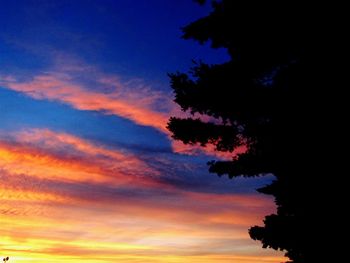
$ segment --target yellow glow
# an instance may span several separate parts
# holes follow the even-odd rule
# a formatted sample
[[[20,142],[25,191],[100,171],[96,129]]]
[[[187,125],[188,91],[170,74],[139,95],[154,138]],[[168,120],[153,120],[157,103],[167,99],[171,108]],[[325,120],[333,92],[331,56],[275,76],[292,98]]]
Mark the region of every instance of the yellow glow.
[[[162,198],[147,199],[143,197],[123,195],[114,196],[113,191],[123,186],[131,186],[140,191],[159,191],[160,185],[150,180],[143,183],[138,177],[122,174],[114,164],[130,158],[126,168],[132,166],[132,173],[141,174],[148,169],[142,161],[133,156],[127,156],[120,152],[113,151],[66,134],[60,134],[45,130],[38,130],[16,137],[17,143],[0,142],[0,257],[10,256],[9,262],[83,262],[106,263],[112,262],[173,263],[181,262],[220,263],[230,262],[241,263],[274,263],[283,261],[280,253],[261,249],[259,243],[253,241],[248,237],[247,228],[251,225],[260,223],[263,215],[272,209],[272,201],[252,195],[196,193],[191,193],[177,189],[169,188],[169,200]],[[66,147],[77,154],[75,160],[58,155],[54,150]],[[87,183],[90,189],[95,189],[92,195],[75,192],[76,187]],[[97,194],[104,194],[103,185],[113,186],[111,193],[100,200]],[[69,188],[55,187],[59,184],[65,183]]]

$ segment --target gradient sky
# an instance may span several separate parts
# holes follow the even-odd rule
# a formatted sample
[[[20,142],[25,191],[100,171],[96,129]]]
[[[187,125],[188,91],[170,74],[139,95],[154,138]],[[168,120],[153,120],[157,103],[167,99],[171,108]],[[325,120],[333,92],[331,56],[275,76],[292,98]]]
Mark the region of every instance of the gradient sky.
[[[254,189],[269,182],[273,178],[241,179],[231,180],[208,173],[206,162],[216,158],[229,158],[224,154],[218,154],[209,148],[191,147],[172,141],[165,127],[168,118],[173,115],[185,116],[173,102],[167,73],[188,69],[192,59],[201,59],[210,63],[219,63],[229,59],[224,50],[214,50],[190,41],[181,40],[180,27],[208,13],[209,6],[201,7],[188,0],[99,0],[93,1],[3,0],[0,11],[0,257],[10,256],[10,262],[206,262],[269,263],[282,261],[282,253],[261,249],[261,244],[250,239],[247,232],[249,226],[262,223],[263,216],[275,210],[272,199],[256,193]]]

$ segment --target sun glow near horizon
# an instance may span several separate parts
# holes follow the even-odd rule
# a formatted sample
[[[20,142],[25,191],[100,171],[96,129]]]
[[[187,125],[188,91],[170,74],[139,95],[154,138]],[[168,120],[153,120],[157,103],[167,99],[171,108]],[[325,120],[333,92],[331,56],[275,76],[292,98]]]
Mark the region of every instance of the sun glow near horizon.
[[[81,261],[102,262],[229,262],[255,262],[262,259],[266,262],[277,262],[279,259],[268,254],[255,257],[248,255],[260,245],[248,238],[247,229],[250,225],[258,224],[267,210],[273,209],[272,201],[252,194],[229,194],[193,193],[179,189],[160,181],[147,177],[139,178],[147,165],[135,156],[129,156],[129,161],[133,167],[126,169],[122,160],[128,156],[69,135],[45,130],[35,130],[13,135],[6,141],[0,143],[0,164],[2,172],[0,186],[1,210],[0,229],[2,235],[0,246],[2,254],[11,256],[11,262],[36,262],[41,260],[47,262],[77,262]],[[128,172],[127,181],[121,174],[124,169]],[[94,160],[87,164],[85,159]],[[120,160],[120,167],[115,165]]]

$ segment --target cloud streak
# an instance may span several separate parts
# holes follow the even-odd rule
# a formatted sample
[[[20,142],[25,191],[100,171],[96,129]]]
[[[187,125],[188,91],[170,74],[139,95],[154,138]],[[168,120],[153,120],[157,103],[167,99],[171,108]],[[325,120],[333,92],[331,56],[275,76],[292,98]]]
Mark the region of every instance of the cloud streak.
[[[195,193],[169,184],[159,183],[159,179],[162,175],[135,156],[122,150],[112,149],[69,134],[43,129],[31,129],[8,135],[2,133],[0,147],[0,197],[2,201],[0,205],[0,230],[2,234],[1,251],[12,256],[13,260],[20,261],[23,254],[27,263],[42,258],[49,262],[65,262],[73,259],[78,261],[87,260],[94,262],[114,262],[118,260],[125,262],[183,262],[189,260],[196,262],[257,262],[256,258],[250,257],[235,247],[245,246],[247,251],[257,250],[257,244],[248,239],[246,228],[261,221],[262,216],[273,208],[271,200],[258,198],[256,195],[242,194]],[[262,258],[271,263],[278,260],[267,252]],[[212,246],[216,253],[211,253],[207,248]]]
[[[7,88],[27,95],[35,99],[55,101],[69,105],[75,109],[87,111],[97,111],[105,114],[118,116],[129,120],[138,125],[151,127],[159,131],[167,136],[171,141],[172,150],[177,153],[191,155],[206,154],[222,159],[231,159],[233,154],[229,153],[219,152],[209,145],[205,148],[195,145],[185,145],[181,142],[171,140],[170,138],[171,134],[166,128],[168,120],[170,116],[187,116],[187,114],[182,112],[178,106],[174,103],[170,94],[155,90],[145,84],[142,80],[134,79],[123,81],[117,76],[105,74],[81,61],[77,61],[68,57],[63,56],[68,62],[62,62],[62,55],[56,55],[56,65],[53,71],[46,72],[20,81],[16,76],[0,75],[0,85]],[[205,121],[214,121],[209,117],[204,117]]]
[[[130,182],[132,176],[137,177],[143,177],[148,174],[151,176],[144,178],[143,183],[153,183],[146,179],[157,175],[157,171],[148,167],[148,165],[130,153],[104,148],[82,139],[65,133],[56,133],[46,129],[33,129],[13,134],[6,140],[0,140],[0,167],[4,170],[16,175],[25,174],[41,178],[47,178],[59,180],[81,182],[99,182],[115,184],[122,184]]]
[[[132,90],[124,84],[113,79],[100,78],[99,83],[102,86],[109,85],[115,88],[111,91],[105,93],[87,89],[81,85],[73,82],[70,76],[62,73],[58,74],[48,73],[47,74],[35,76],[32,80],[21,82],[15,81],[9,76],[1,78],[0,84],[10,89],[24,93],[29,96],[36,99],[46,99],[61,102],[69,105],[79,110],[101,111],[107,114],[115,115],[132,120],[136,124],[153,127],[161,131],[166,133],[167,114],[161,112],[157,112],[151,109],[156,100],[165,100],[168,104],[168,99],[161,94],[150,90],[149,88],[140,86],[134,86]]]

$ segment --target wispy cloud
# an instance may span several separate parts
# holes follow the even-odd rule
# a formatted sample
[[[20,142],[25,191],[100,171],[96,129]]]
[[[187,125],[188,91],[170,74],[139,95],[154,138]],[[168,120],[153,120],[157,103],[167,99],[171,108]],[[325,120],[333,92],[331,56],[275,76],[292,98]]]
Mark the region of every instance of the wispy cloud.
[[[56,52],[53,56],[53,67],[48,71],[40,74],[20,78],[14,75],[0,75],[0,85],[4,87],[24,94],[38,100],[50,100],[69,105],[77,110],[97,111],[104,114],[114,115],[128,119],[138,125],[146,126],[154,128],[167,136],[171,142],[172,148],[174,152],[183,154],[194,155],[203,154],[212,155],[222,159],[232,159],[232,153],[224,153],[215,151],[214,147],[207,146],[206,148],[194,145],[184,145],[182,142],[170,140],[170,133],[166,128],[168,120],[170,116],[186,116],[174,102],[171,94],[153,88],[142,80],[135,78],[126,80],[115,74],[107,74],[77,58],[72,57],[62,53]],[[204,117],[205,121],[215,121],[209,117]]]
[[[87,89],[81,85],[74,82],[69,76],[62,74],[47,73],[47,74],[36,76],[32,79],[24,82],[12,81],[6,81],[9,77],[2,78],[0,84],[11,89],[25,94],[36,99],[43,99],[52,100],[65,103],[77,109],[82,110],[101,111],[107,114],[111,114],[123,117],[131,120],[140,125],[150,126],[160,130],[166,132],[165,128],[167,120],[167,114],[154,111],[151,108],[153,103],[158,100],[161,95],[157,93],[152,94],[149,89],[141,87],[133,87],[132,91],[127,87],[121,83],[117,85],[113,91],[105,92],[99,92]],[[105,78],[101,80],[105,83]]]
[[[32,129],[18,132],[14,134],[2,134],[0,146],[0,197],[2,201],[0,205],[0,230],[2,237],[0,248],[4,253],[10,253],[18,262],[24,253],[27,260],[40,258],[51,259],[56,262],[64,261],[65,257],[83,260],[90,254],[93,262],[112,262],[118,260],[133,262],[141,259],[150,262],[159,255],[172,261],[179,262],[189,259],[200,262],[207,258],[209,262],[215,262],[216,255],[209,253],[207,247],[216,243],[219,251],[224,249],[227,256],[226,261],[234,259],[249,262],[249,257],[234,248],[234,244],[245,244],[247,251],[256,249],[257,245],[248,239],[246,228],[250,225],[259,223],[266,212],[273,209],[272,201],[249,194],[221,194],[192,192],[170,184],[161,183],[159,179],[163,175],[140,159],[130,153],[100,145],[70,134],[43,129]],[[275,258],[265,254],[266,262],[274,262]]]
[[[147,174],[151,176],[144,179],[150,178],[157,175],[157,171],[149,168],[147,164],[131,154],[122,151],[112,150],[99,146],[75,136],[63,133],[56,133],[46,129],[34,129],[12,134],[5,140],[0,140],[0,168],[13,174],[26,174],[37,177],[55,179],[69,181],[94,182],[108,182],[112,184],[118,184],[130,182],[130,176],[139,176]]]

